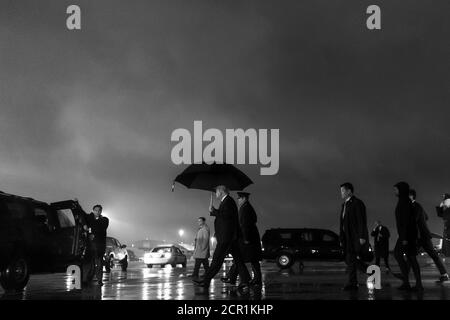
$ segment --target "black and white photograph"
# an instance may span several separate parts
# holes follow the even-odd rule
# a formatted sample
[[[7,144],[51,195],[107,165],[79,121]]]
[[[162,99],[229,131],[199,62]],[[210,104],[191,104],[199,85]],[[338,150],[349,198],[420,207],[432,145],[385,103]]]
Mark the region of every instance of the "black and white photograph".
[[[166,317],[180,319],[189,316],[207,318],[220,313],[225,320],[240,315],[269,318],[282,308],[273,301],[290,301],[292,309],[298,301],[373,300],[450,300],[450,2],[410,0],[348,1],[316,0],[90,0],[0,0],[0,301],[0,310],[13,300],[157,300],[162,313],[165,302],[171,305]],[[224,309],[207,307],[215,301],[224,303]]]

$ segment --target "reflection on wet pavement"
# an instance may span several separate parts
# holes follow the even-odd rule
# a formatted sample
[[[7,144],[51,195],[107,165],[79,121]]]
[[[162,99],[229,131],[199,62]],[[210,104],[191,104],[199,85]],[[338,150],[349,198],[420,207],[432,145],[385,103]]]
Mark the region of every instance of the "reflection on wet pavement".
[[[274,263],[264,262],[262,266],[264,277],[262,288],[256,289],[252,288],[249,294],[243,295],[237,291],[237,287],[222,283],[219,278],[227,272],[225,267],[211,283],[209,291],[195,286],[188,275],[192,272],[192,260],[186,269],[168,267],[162,268],[147,268],[143,263],[137,262],[131,263],[127,272],[116,270],[104,275],[104,286],[100,287],[94,283],[89,287],[82,290],[70,290],[70,281],[68,276],[62,273],[54,274],[32,275],[26,289],[19,293],[5,293],[0,289],[1,299],[21,299],[116,300],[198,300],[212,299],[214,300],[229,299],[237,300],[286,299],[308,300],[313,299],[327,300],[346,299],[368,300],[445,299],[450,299],[450,282],[443,284],[435,284],[438,273],[431,260],[420,257],[425,290],[423,294],[397,291],[396,287],[400,286],[400,280],[389,274],[382,273],[382,290],[368,290],[365,284],[366,279],[363,274],[359,277],[360,289],[356,292],[350,293],[340,291],[346,279],[345,266],[342,262],[306,262],[304,271],[300,272],[297,264],[288,270],[279,270]]]

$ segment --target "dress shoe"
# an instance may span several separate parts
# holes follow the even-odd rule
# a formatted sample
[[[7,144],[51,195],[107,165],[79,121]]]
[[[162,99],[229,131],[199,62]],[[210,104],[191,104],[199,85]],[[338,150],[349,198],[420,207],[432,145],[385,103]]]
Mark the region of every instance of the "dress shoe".
[[[356,285],[350,284],[345,285],[342,289],[344,291],[354,291],[358,290],[358,286]]]
[[[250,290],[249,284],[247,283],[243,283],[239,284],[238,288],[238,292],[240,292],[242,294],[249,294]]]
[[[193,281],[196,285],[200,287],[209,288],[210,283],[202,279],[193,279]]]
[[[448,274],[443,274],[445,275],[441,275],[439,279],[435,282],[437,283],[441,283],[445,282],[449,280],[449,278]]]

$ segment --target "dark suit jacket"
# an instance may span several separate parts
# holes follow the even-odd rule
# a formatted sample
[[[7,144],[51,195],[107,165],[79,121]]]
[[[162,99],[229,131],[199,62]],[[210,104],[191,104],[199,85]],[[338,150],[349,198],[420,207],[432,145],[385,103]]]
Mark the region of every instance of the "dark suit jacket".
[[[389,243],[390,233],[387,227],[380,225],[371,232],[371,236],[374,237],[374,241],[375,253],[378,256],[383,257],[389,254]]]
[[[361,248],[360,239],[365,239],[368,244],[368,235],[366,211],[364,203],[359,199],[354,196],[345,204],[345,214],[343,218],[344,203],[342,205],[340,215],[340,239],[345,251],[348,253],[352,253],[356,254],[360,252]]]
[[[248,262],[259,261],[262,259],[262,250],[261,246],[260,235],[256,224],[257,222],[257,216],[255,211],[252,205],[247,201],[240,206],[239,211],[239,220],[240,228],[242,236],[240,240],[240,244],[244,262]],[[249,243],[245,245],[244,241],[248,241]]]
[[[427,224],[428,217],[425,211],[421,205],[417,202],[413,202],[413,204],[412,204],[415,216],[417,223],[419,234],[419,238],[425,240],[431,239],[433,237],[432,236]]]
[[[417,241],[419,234],[417,223],[412,203],[408,197],[399,198],[395,211],[396,223],[400,242],[401,241],[407,240],[409,245],[415,245]]]
[[[109,223],[109,219],[105,217],[101,216],[99,219],[95,219],[95,215],[92,213],[88,215],[87,214],[86,220],[88,227],[91,228],[91,232],[94,236],[93,242],[97,247],[98,250],[102,251],[106,245],[107,227],[108,229]]]
[[[445,229],[449,230],[450,228],[450,208],[443,209],[445,208],[442,207],[436,207],[436,209],[438,217],[439,217],[443,218],[445,226]]]
[[[239,228],[238,211],[237,206],[235,202],[231,197],[232,196],[227,195],[220,205],[218,209],[213,208],[212,212],[210,214],[211,216],[215,216],[214,226],[215,230],[215,236],[218,243],[230,242],[238,239],[239,233]]]

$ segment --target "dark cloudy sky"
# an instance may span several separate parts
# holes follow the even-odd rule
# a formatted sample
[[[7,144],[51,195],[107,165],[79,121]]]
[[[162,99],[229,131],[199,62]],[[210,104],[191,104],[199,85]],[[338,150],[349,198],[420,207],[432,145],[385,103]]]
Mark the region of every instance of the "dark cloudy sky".
[[[77,197],[86,209],[101,202],[111,220],[110,234],[126,242],[146,237],[154,239],[176,239],[177,229],[194,230],[198,216],[207,214],[208,193],[177,186],[173,194],[170,189],[173,178],[184,168],[171,163],[171,132],[179,127],[193,130],[193,120],[202,120],[205,128],[280,128],[280,170],[277,176],[259,176],[259,166],[242,166],[256,184],[250,187],[262,230],[271,227],[320,227],[338,230],[339,184],[348,180],[355,184],[359,196],[367,203],[369,226],[377,217],[394,228],[392,184],[405,179],[417,188],[421,200],[429,212],[432,231],[440,232],[442,228],[433,208],[443,192],[450,192],[450,138],[449,109],[450,5],[448,1],[375,1],[382,8],[382,31],[368,31],[365,26],[367,1],[269,1],[255,0],[237,1],[211,0],[197,1],[173,0],[43,1],[2,0],[0,6],[0,190],[34,197],[48,202]],[[66,7],[76,3],[82,8],[82,31],[70,32],[65,27]],[[185,240],[192,240],[192,233],[188,233]]]

